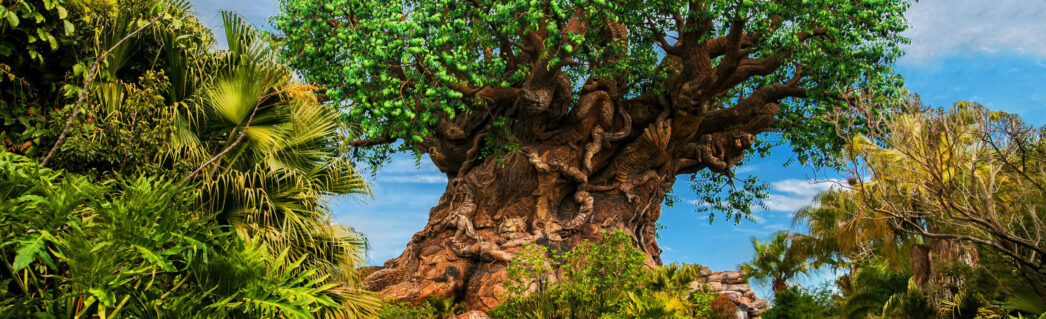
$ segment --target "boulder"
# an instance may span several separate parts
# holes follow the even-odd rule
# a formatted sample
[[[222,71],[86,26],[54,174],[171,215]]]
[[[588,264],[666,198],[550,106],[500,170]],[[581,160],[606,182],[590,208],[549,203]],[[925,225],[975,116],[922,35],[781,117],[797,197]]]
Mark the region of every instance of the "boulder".
[[[700,279],[692,282],[687,286],[691,292],[706,288],[728,297],[734,303],[738,310],[738,318],[759,318],[769,308],[769,304],[766,300],[758,299],[755,293],[747,282],[742,273],[738,271],[733,271],[713,272],[705,266],[700,271]]]

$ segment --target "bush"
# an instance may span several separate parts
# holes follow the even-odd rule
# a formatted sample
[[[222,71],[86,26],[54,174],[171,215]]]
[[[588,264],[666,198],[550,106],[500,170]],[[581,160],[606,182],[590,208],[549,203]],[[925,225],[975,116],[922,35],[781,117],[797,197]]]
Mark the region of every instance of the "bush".
[[[506,270],[509,278],[505,283],[507,291],[506,301],[490,312],[493,317],[515,318],[584,317],[597,317],[602,314],[619,313],[628,293],[639,289],[643,274],[644,254],[631,245],[631,237],[620,231],[604,233],[599,241],[582,243],[570,252],[554,255],[544,247],[526,244]],[[562,277],[557,277],[553,269],[562,269]],[[558,282],[557,286],[551,288],[551,282]],[[558,265],[554,260],[563,260]]]
[[[784,290],[777,292],[773,303],[773,307],[763,314],[763,318],[770,319],[816,319],[829,317],[835,314],[837,309],[834,293],[831,289],[828,283],[819,287],[811,288],[804,288],[796,286],[790,287]]]
[[[574,251],[558,255],[544,247],[533,245],[525,245],[507,267],[508,278],[505,283],[507,290],[506,301],[487,313],[494,318],[680,318],[736,319],[736,307],[730,299],[710,290],[699,290],[691,294],[687,286],[690,282],[699,278],[700,265],[671,265],[650,269],[643,269],[645,255],[631,245],[631,240],[627,234],[618,231],[604,234],[598,242],[580,244]],[[557,277],[556,266],[562,271]],[[558,265],[554,260],[563,260]]]
[[[163,178],[123,178],[97,183],[83,177],[46,169],[23,157],[0,150],[0,254],[0,317],[121,317],[144,318],[173,317],[187,318],[240,317],[306,317],[319,310],[338,306],[325,291],[332,288],[313,279],[315,271],[301,265],[301,260],[287,262],[285,253],[244,241],[214,220],[215,214],[193,209],[193,189],[179,186]]]

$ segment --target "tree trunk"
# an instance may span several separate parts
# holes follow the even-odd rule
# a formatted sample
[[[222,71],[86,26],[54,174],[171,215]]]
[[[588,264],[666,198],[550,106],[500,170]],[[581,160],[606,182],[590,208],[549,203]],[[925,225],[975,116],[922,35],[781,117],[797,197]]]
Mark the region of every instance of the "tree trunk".
[[[772,281],[772,290],[775,296],[781,292],[787,289],[787,282],[785,278],[774,278]]]
[[[524,242],[542,245],[554,251],[567,251],[585,239],[596,240],[603,231],[621,230],[634,237],[633,244],[646,254],[650,265],[660,265],[660,252],[654,234],[664,192],[674,183],[674,176],[652,175],[627,193],[618,190],[601,192],[578,190],[579,184],[557,172],[539,170],[524,154],[512,153],[502,158],[503,164],[493,159],[487,160],[465,175],[451,179],[437,206],[430,211],[429,222],[422,231],[415,234],[402,255],[385,263],[384,268],[368,277],[366,283],[369,289],[379,291],[382,296],[410,300],[418,300],[433,295],[463,297],[471,309],[489,309],[500,303],[503,291],[502,283],[506,278],[504,268]],[[547,154],[543,160],[552,160]]]
[[[484,91],[475,94],[489,99],[486,106],[474,112],[445,117],[437,124],[433,135],[414,145],[429,155],[435,165],[448,176],[449,183],[437,206],[431,209],[427,226],[413,236],[402,255],[386,262],[383,268],[365,278],[366,287],[386,297],[417,301],[432,295],[461,297],[471,309],[489,309],[501,302],[506,266],[523,243],[545,245],[552,250],[567,251],[585,239],[597,239],[603,231],[621,230],[633,237],[633,244],[648,256],[648,265],[660,265],[660,250],[655,239],[655,230],[665,192],[671,189],[678,175],[707,169],[726,175],[753,143],[753,136],[771,128],[777,111],[775,95],[761,91],[732,108],[709,110],[709,102],[688,90],[624,99],[617,84],[589,79],[575,101],[568,78],[560,72],[543,80],[532,74],[534,86],[507,97]],[[512,151],[496,156],[482,156],[493,149],[503,149],[498,144],[513,145]]]

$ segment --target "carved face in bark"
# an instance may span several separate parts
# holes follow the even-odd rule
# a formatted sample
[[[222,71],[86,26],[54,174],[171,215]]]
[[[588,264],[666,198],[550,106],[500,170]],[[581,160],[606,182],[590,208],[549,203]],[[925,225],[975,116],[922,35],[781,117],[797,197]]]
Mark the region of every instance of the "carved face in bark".
[[[504,219],[498,227],[499,235],[506,235],[514,233],[522,233],[526,231],[526,217],[510,217]]]
[[[831,120],[855,110],[848,104],[854,96],[871,93],[887,80],[888,69],[879,63],[894,59],[907,0],[888,0],[872,9],[861,1],[814,1],[781,5],[775,1],[453,1],[446,0],[358,1],[338,7],[319,0],[283,0],[286,12],[275,23],[284,32],[288,58],[308,79],[321,82],[334,102],[349,106],[346,118],[364,137],[348,144],[367,149],[375,162],[391,151],[406,150],[427,154],[449,180],[447,192],[430,214],[429,224],[411,240],[404,254],[367,278],[367,286],[385,296],[417,300],[436,293],[463,296],[472,308],[488,309],[498,302],[504,264],[524,242],[565,250],[606,230],[620,229],[633,236],[633,244],[648,254],[651,266],[660,262],[654,233],[662,201],[678,175],[711,172],[728,176],[761,132],[780,131],[803,157],[839,149]],[[446,274],[451,268],[462,280],[437,280],[436,274]]]

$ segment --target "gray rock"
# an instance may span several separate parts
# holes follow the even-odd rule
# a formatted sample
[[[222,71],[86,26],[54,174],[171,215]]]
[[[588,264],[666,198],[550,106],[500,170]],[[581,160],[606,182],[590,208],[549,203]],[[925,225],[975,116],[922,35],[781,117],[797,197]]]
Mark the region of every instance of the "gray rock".
[[[706,277],[712,274],[711,268],[704,266],[703,265],[699,272],[699,275],[703,277]]]
[[[724,291],[725,290],[725,286],[721,283],[716,281],[711,281],[708,283],[708,287],[715,291],[720,292]]]
[[[743,295],[740,293],[732,291],[725,291],[720,294],[727,296],[730,300],[736,304],[738,304],[742,303],[742,301]]]
[[[727,285],[726,285],[725,289],[729,291],[736,291],[745,294],[752,291],[751,287],[747,284],[729,284]]]
[[[698,291],[703,289],[705,285],[699,281],[693,281],[688,284],[688,291],[692,293],[693,292]]]

